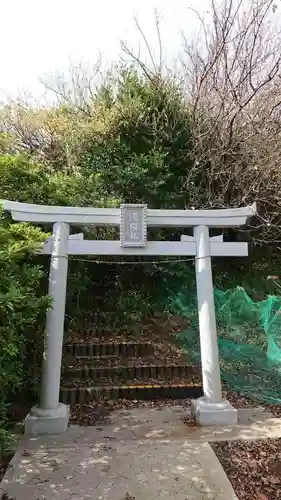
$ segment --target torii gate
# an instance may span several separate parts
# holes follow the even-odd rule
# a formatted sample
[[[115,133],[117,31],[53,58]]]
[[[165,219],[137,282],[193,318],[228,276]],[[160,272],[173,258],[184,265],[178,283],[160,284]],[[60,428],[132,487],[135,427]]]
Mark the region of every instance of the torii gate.
[[[25,421],[25,432],[30,435],[60,433],[66,431],[69,419],[69,407],[59,402],[60,382],[67,280],[68,255],[142,255],[151,256],[166,255],[195,257],[203,386],[204,397],[192,401],[192,408],[194,416],[201,425],[230,424],[237,424],[237,410],[226,400],[222,400],[222,395],[213,290],[211,263],[211,256],[248,256],[248,244],[244,242],[223,242],[223,236],[209,237],[209,228],[238,227],[246,224],[249,219],[256,214],[256,204],[244,208],[212,210],[161,210],[147,209],[147,205],[123,205],[119,208],[88,208],[49,206],[3,201],[3,209],[11,212],[13,220],[37,223],[53,223],[53,234],[43,246],[41,253],[51,255],[49,282],[49,294],[52,300],[52,307],[47,313],[40,399],[39,405],[32,408]],[[83,234],[70,235],[70,224],[101,226],[120,226],[120,240],[84,240]],[[146,241],[147,226],[154,227],[194,227],[194,237],[183,235],[180,241]]]

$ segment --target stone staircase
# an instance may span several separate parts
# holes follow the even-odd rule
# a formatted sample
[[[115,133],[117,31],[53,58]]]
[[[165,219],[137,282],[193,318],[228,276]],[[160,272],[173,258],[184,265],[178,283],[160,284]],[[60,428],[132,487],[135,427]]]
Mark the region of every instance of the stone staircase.
[[[80,404],[87,404],[102,399],[113,400],[120,399],[143,400],[196,398],[202,395],[202,385],[199,367],[188,365],[183,357],[165,357],[159,348],[150,342],[123,342],[119,341],[95,342],[90,342],[75,341],[64,346],[64,354],[60,401],[71,405]]]

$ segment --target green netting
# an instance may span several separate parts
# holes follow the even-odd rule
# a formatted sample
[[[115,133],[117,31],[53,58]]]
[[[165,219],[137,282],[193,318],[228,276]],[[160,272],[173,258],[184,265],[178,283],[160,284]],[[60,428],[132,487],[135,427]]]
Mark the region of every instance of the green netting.
[[[270,403],[281,404],[281,297],[275,296],[270,296],[264,301],[253,301],[243,288],[238,287],[232,290],[222,291],[215,288],[214,292],[222,379],[229,387],[251,397]],[[179,334],[179,341],[191,362],[200,363],[200,353],[198,319],[196,293],[192,293],[191,286],[170,296],[170,308],[177,314],[183,315],[189,320],[190,324],[188,328]]]

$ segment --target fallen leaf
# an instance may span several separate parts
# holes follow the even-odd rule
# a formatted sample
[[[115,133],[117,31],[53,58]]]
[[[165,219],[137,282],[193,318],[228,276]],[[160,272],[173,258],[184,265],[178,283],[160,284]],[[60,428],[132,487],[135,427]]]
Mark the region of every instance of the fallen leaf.
[[[135,497],[132,496],[127,492],[125,496],[124,500],[135,500]]]
[[[276,477],[270,477],[270,481],[268,481],[272,484],[278,484],[280,483],[280,479]]]
[[[249,460],[248,463],[249,467],[254,468],[258,467],[257,466],[257,461],[253,459],[251,460]]]

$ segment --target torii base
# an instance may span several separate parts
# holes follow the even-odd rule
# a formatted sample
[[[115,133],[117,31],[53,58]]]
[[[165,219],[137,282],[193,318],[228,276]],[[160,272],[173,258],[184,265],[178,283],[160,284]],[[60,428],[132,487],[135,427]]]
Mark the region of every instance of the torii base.
[[[236,425],[238,421],[238,412],[227,400],[223,400],[219,403],[213,403],[207,402],[203,397],[196,400],[191,401],[192,414],[199,425],[203,426],[222,425],[226,426],[231,425]]]
[[[25,419],[24,426],[24,430],[26,435],[31,436],[50,435],[55,434],[60,434],[66,432],[68,425],[70,413],[70,407],[64,404],[60,403],[56,409],[49,410],[40,408],[37,406],[33,407],[30,412]]]

